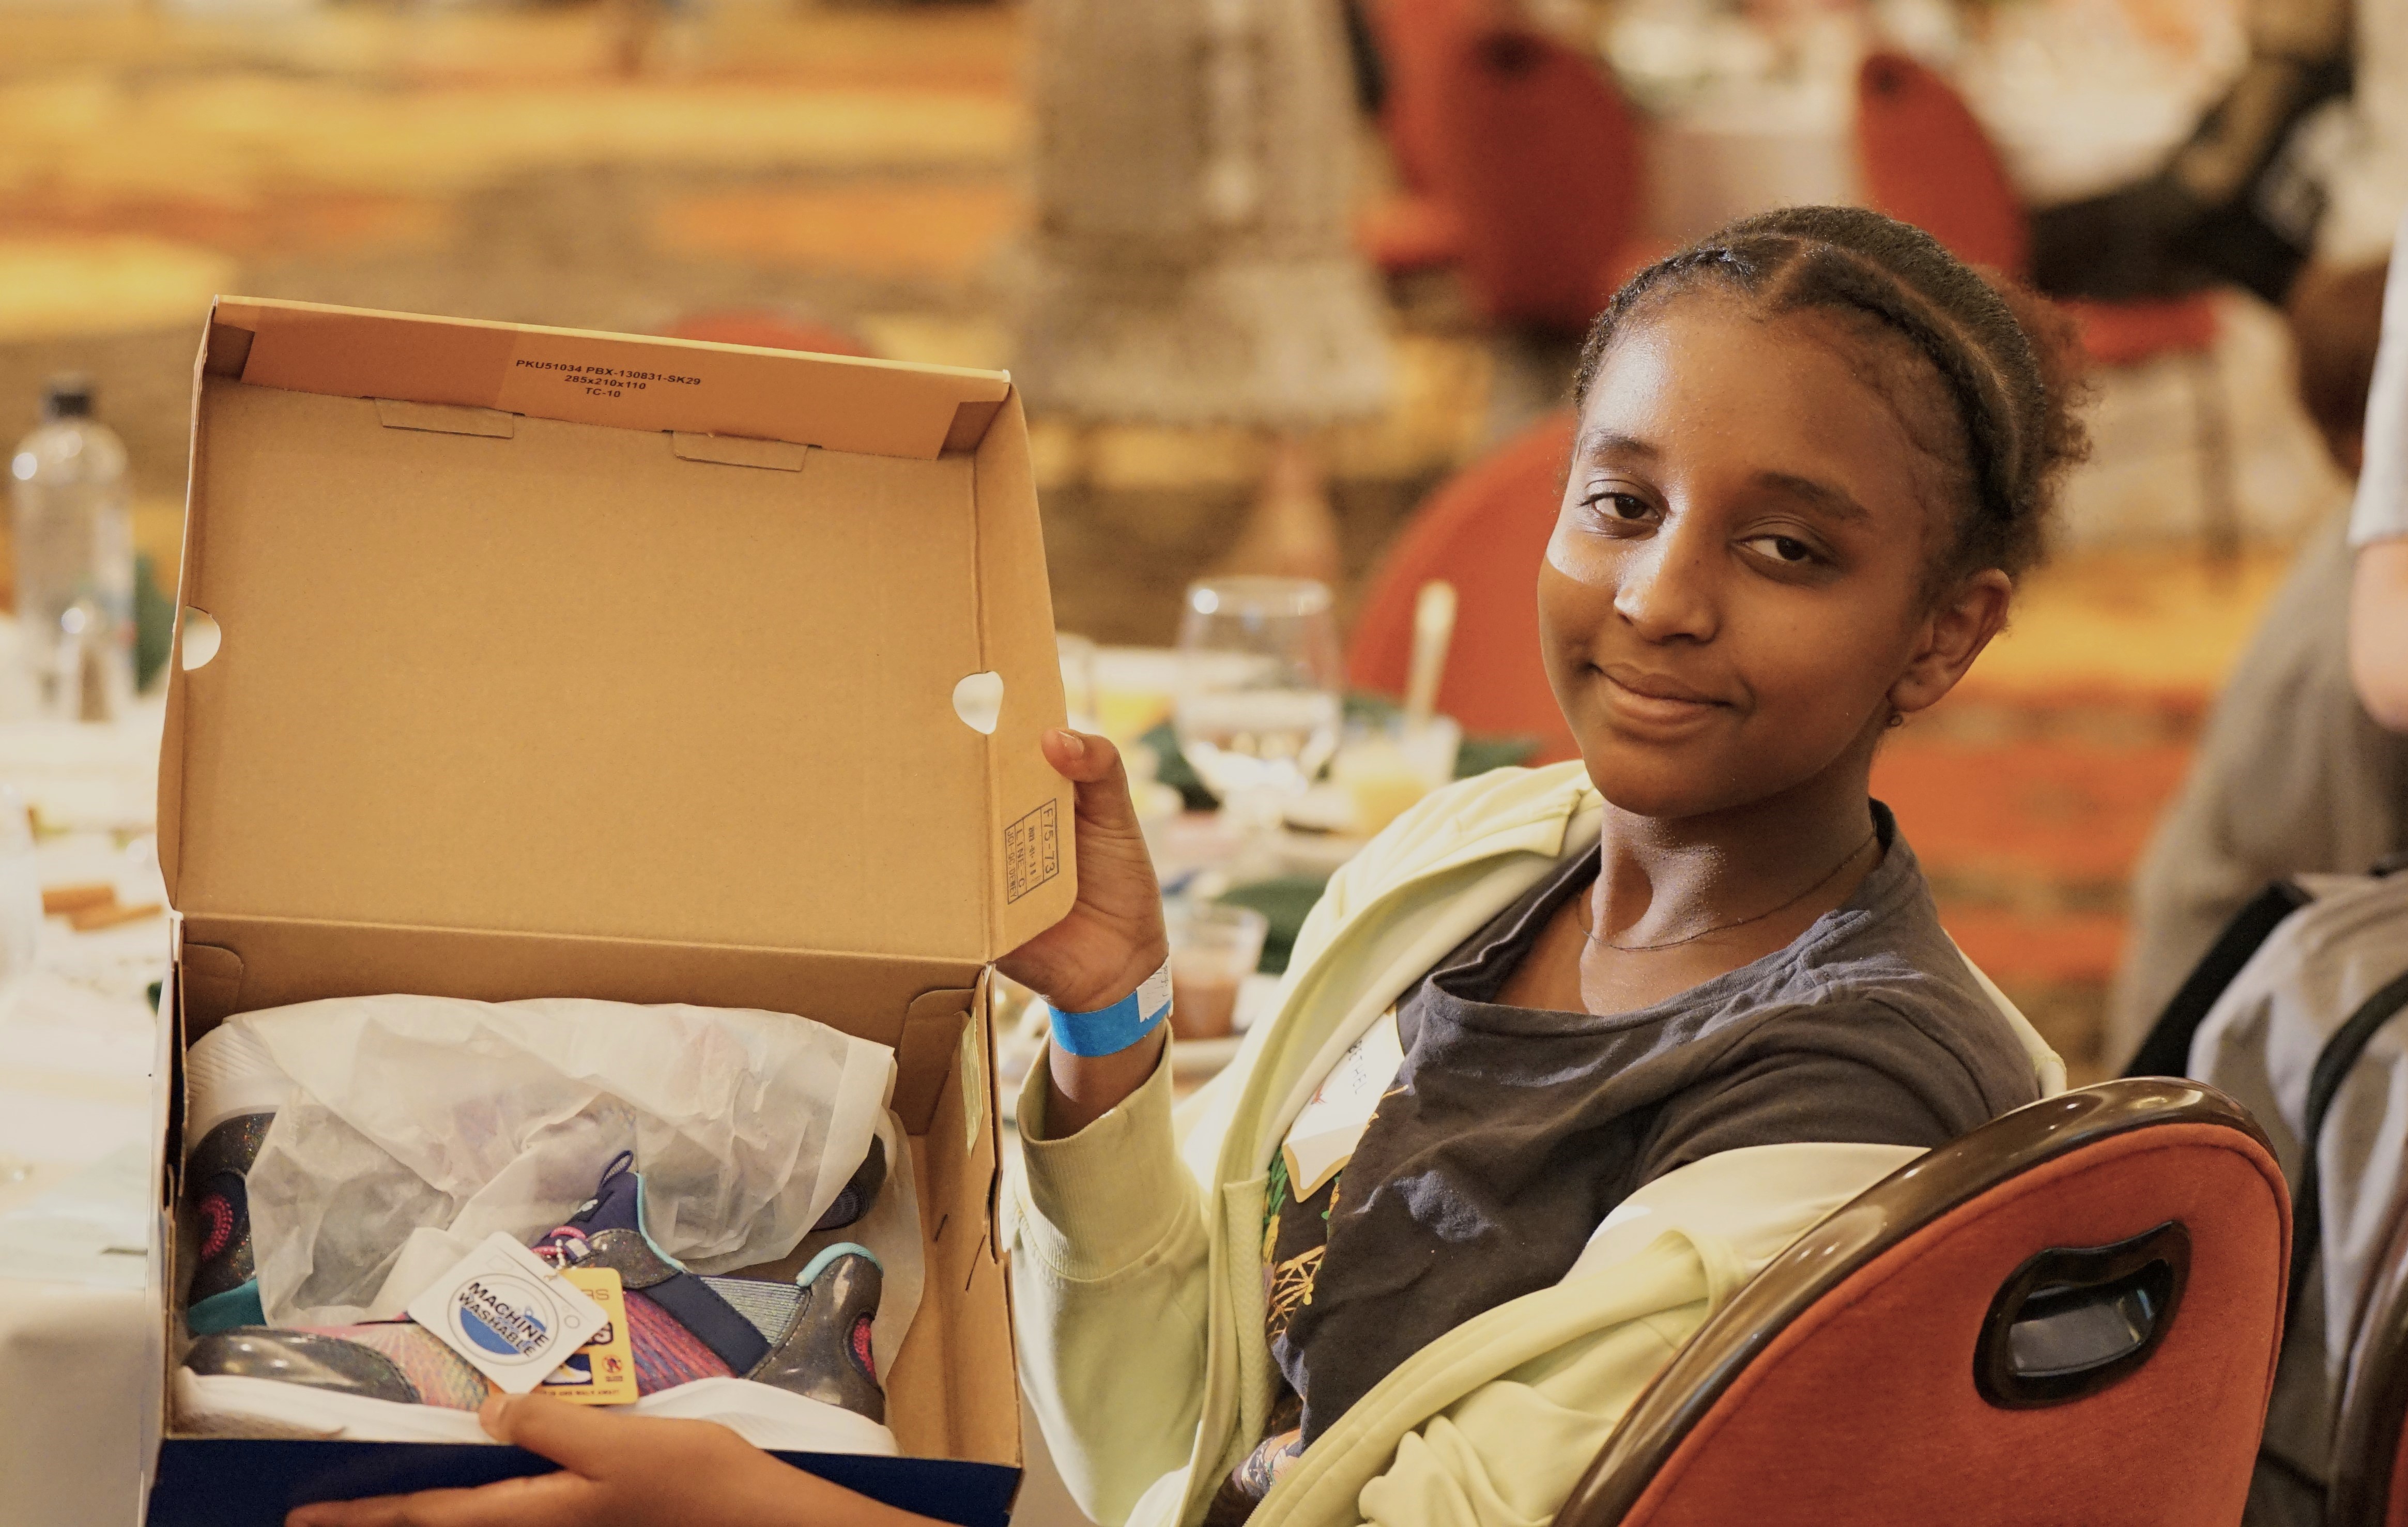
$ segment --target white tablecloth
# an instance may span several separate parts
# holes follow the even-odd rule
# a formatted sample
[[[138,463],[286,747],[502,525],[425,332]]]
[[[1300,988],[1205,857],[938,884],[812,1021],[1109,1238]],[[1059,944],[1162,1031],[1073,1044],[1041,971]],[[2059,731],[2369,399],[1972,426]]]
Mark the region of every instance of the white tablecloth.
[[[34,973],[0,1010],[0,1527],[81,1527],[138,1521],[140,1481],[157,1379],[156,1324],[146,1292],[156,1021],[143,990],[167,968],[167,921],[158,914],[106,931],[76,934],[62,918],[46,921]],[[164,901],[146,839],[158,721],[154,710],[115,728],[0,727],[0,778],[26,793],[46,826],[82,829],[45,838],[37,849],[40,878],[48,885],[110,879],[126,906]]]

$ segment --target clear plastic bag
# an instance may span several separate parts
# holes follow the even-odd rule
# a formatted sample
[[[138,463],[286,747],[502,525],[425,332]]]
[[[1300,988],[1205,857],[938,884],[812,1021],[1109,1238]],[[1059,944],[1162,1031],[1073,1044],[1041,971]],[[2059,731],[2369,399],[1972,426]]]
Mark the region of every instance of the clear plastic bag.
[[[910,1216],[908,1248],[890,1234],[881,1255],[910,1256],[888,1278],[919,1288],[917,1206],[892,1157],[909,1149],[887,1109],[896,1072],[892,1050],[796,1016],[756,1011],[549,998],[499,1005],[405,995],[325,1001],[237,1016],[296,1088],[270,1128],[246,1183],[265,1314],[276,1325],[322,1325],[394,1318],[429,1282],[496,1230],[530,1242],[572,1214],[619,1149],[630,1149],[646,1182],[645,1226],[658,1246],[696,1272],[718,1273],[776,1261],[797,1244],[845,1185],[884,1120],[893,1138],[888,1192]]]

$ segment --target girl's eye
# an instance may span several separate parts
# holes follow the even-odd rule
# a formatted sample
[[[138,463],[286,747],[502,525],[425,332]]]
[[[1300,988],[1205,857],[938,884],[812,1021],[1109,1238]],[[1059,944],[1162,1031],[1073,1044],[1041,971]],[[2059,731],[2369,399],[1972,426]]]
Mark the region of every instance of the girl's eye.
[[[1758,535],[1743,543],[1773,560],[1789,564],[1799,564],[1814,559],[1814,551],[1807,544],[1795,538],[1782,535]]]
[[[1635,522],[1653,517],[1653,507],[1646,500],[1634,494],[1607,491],[1591,495],[1584,501],[1586,506],[1608,520],[1625,522]]]

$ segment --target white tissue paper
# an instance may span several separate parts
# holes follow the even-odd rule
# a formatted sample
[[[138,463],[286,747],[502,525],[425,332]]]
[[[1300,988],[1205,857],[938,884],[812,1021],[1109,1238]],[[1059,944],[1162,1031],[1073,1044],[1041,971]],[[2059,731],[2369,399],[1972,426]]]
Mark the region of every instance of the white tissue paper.
[[[886,1235],[887,1306],[918,1303],[920,1247],[906,1142],[887,1108],[896,1074],[893,1051],[808,1020],[763,1011],[551,998],[499,1004],[395,995],[316,1002],[229,1018],[257,1039],[295,1087],[267,1132],[246,1185],[264,1313],[273,1325],[328,1325],[394,1318],[428,1283],[496,1230],[529,1243],[565,1220],[591,1195],[607,1163],[624,1149],[645,1179],[645,1226],[658,1247],[697,1273],[720,1273],[778,1260],[797,1245],[857,1168],[874,1135],[889,1135],[890,1180],[878,1204],[909,1215],[908,1238]]]

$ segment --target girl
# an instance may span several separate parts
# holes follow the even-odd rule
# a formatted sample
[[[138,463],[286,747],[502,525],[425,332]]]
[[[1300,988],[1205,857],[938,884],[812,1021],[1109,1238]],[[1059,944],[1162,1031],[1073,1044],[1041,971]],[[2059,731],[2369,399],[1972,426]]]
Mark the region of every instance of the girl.
[[[1094,1016],[1140,990],[1167,953],[1157,892],[1116,754],[1104,738],[1054,733],[1047,754],[1079,787],[1079,904],[1003,965],[1056,1008],[1055,1042],[1019,1099],[1027,1169],[1012,1267],[1024,1382],[1073,1495],[1103,1523],[1541,1522],[1555,1512],[1629,1402],[1718,1302],[1811,1223],[1904,1162],[2061,1084],[2062,1066],[1946,939],[1912,852],[1867,782],[1882,732],[1945,696],[2004,621],[2014,578],[2035,561],[2057,476],[2080,452],[2056,321],[1958,264],[1925,235],[1865,210],[1799,207],[1740,222],[1635,277],[1592,329],[1575,387],[1581,427],[1538,593],[1549,675],[1584,756],[1579,764],[1467,780],[1409,812],[1336,877],[1300,935],[1279,1004],[1222,1077],[1174,1115],[1162,1027]],[[905,1518],[695,1428],[592,1418],[525,1400],[496,1407],[495,1433],[564,1461],[564,1474],[489,1491],[303,1509],[295,1523],[702,1520],[896,1524]]]

